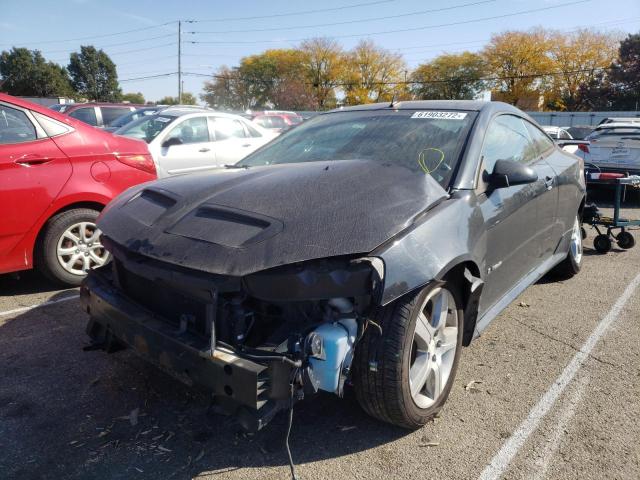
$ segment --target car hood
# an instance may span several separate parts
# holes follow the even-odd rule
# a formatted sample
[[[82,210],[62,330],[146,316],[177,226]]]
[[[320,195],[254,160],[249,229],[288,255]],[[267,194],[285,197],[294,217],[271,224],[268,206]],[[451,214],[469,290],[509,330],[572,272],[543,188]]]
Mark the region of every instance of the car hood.
[[[169,263],[216,274],[241,276],[276,266],[326,257],[367,253],[411,225],[415,217],[447,196],[446,192],[431,176],[398,166],[369,161],[349,160],[345,161],[314,162],[231,169],[216,173],[178,176],[132,188],[109,205],[99,220],[99,227],[109,239],[131,251]]]

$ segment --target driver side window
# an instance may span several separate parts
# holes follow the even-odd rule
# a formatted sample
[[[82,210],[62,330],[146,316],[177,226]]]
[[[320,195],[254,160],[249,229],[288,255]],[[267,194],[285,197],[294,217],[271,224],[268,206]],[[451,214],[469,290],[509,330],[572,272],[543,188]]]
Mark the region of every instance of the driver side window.
[[[164,140],[165,142],[174,138],[179,140],[178,144],[189,144],[209,142],[209,132],[206,117],[197,117],[185,120],[174,127]]]
[[[537,149],[531,140],[528,132],[522,120],[516,116],[510,115],[502,115],[495,118],[488,127],[482,152],[484,169],[487,173],[491,173],[497,160],[510,160],[526,164],[534,160],[537,156]]]

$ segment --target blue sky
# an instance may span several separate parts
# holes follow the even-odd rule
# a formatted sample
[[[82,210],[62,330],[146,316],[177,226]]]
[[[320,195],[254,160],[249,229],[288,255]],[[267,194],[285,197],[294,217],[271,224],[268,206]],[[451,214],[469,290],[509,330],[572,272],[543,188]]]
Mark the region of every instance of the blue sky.
[[[301,39],[317,36],[335,37],[347,50],[363,38],[370,38],[383,47],[402,53],[410,68],[441,53],[479,50],[492,34],[511,29],[526,29],[537,26],[568,31],[586,27],[630,33],[640,32],[640,0],[443,0],[437,1],[403,0],[331,0],[299,2],[280,0],[207,1],[97,0],[0,0],[0,51],[15,46],[41,50],[47,59],[66,65],[71,52],[86,44],[103,48],[115,61],[124,93],[141,91],[149,101],[177,93],[176,75],[143,80],[129,80],[141,77],[177,72],[177,20],[196,20],[198,23],[183,23],[183,71],[193,74],[210,74],[222,65],[236,65],[241,57],[260,52],[268,48],[284,48],[298,45]],[[184,75],[184,90],[200,95],[204,76]]]

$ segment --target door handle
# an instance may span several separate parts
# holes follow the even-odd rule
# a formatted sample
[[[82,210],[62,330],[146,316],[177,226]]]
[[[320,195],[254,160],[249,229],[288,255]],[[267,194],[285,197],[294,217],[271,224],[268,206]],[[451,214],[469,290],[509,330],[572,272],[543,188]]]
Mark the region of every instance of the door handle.
[[[205,153],[210,151],[210,149],[205,147],[206,148],[202,148],[198,151],[204,153]]]
[[[547,176],[545,177],[545,181],[544,183],[547,190],[551,190],[553,188],[554,178],[549,176]]]
[[[242,147],[249,147],[252,145],[250,144],[243,144]]]
[[[33,154],[28,154],[20,157],[13,162],[17,164],[26,167],[41,165],[52,161],[52,158],[45,157],[41,157],[37,155]]]

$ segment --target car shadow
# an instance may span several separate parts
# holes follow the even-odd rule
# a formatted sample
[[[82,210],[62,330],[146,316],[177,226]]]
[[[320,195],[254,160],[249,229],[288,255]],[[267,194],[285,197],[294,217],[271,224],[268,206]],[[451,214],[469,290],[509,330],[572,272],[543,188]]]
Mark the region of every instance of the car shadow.
[[[84,330],[87,318],[76,300],[29,311],[10,319],[0,318],[0,423],[0,471],[7,472],[9,478],[95,478],[99,479],[160,478],[194,478],[201,474],[221,474],[236,469],[284,466],[288,464],[284,444],[287,421],[286,411],[280,414],[265,428],[254,434],[243,431],[233,418],[218,414],[205,394],[192,390],[138,358],[128,350],[109,355],[101,351],[82,351],[89,343]],[[294,462],[307,463],[367,450],[401,438],[410,432],[377,421],[367,416],[354,401],[352,391],[342,400],[328,393],[296,404],[290,441]],[[53,296],[52,300],[64,297],[64,293]]]
[[[7,297],[19,295],[38,293],[46,293],[60,291],[61,287],[50,282],[36,271],[32,270],[0,275],[0,297]]]

